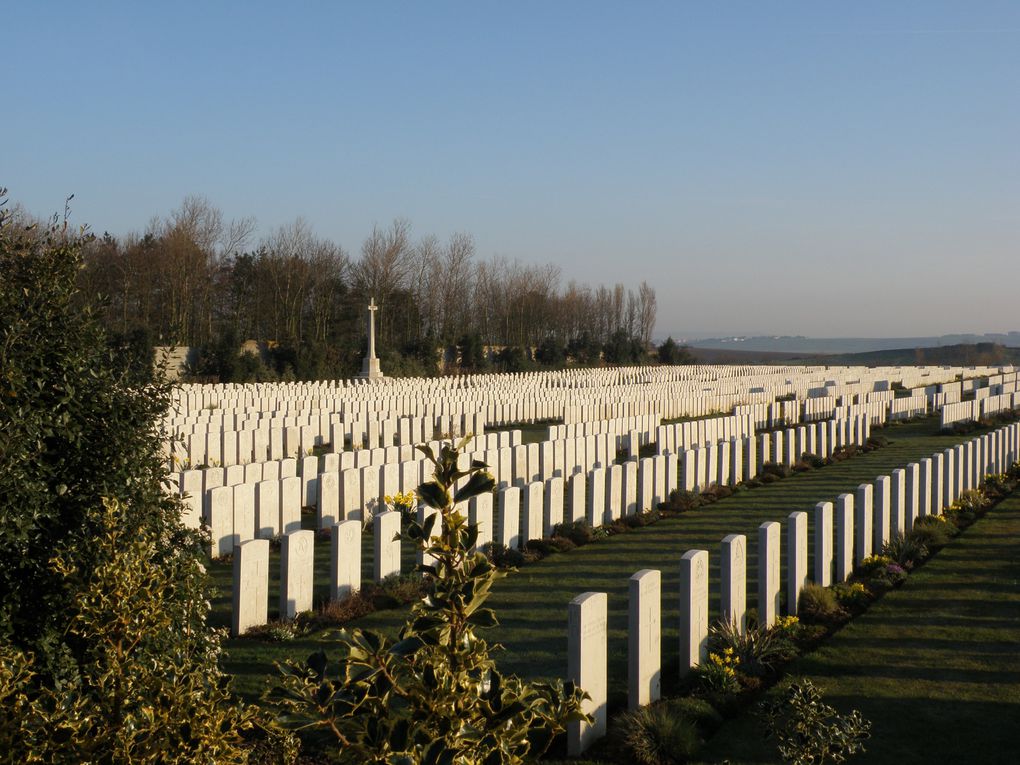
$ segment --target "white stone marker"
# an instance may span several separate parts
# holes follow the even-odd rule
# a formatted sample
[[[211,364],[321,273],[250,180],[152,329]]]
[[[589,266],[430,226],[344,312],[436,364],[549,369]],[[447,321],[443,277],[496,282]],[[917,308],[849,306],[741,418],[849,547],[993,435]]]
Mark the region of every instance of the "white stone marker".
[[[346,597],[361,589],[362,523],[357,520],[340,521],[332,527],[330,567],[330,600],[338,600]]]
[[[744,479],[744,471],[743,438],[735,437],[730,440],[731,464],[731,480],[733,485],[740,484]]]
[[[696,455],[695,450],[688,449],[684,451],[680,467],[680,488],[684,491],[690,492],[698,489]],[[671,456],[666,456],[666,460],[675,459]]]
[[[233,486],[219,486],[208,490],[209,521],[211,536],[211,556],[215,558],[222,557],[232,552],[235,542],[233,528]]]
[[[832,584],[833,550],[833,506],[831,502],[820,502],[815,505],[814,520],[814,582],[820,586],[827,587]]]
[[[607,679],[607,593],[587,592],[571,600],[568,606],[568,678],[591,697],[582,703],[582,711],[594,718],[592,723],[580,721],[568,723],[568,755],[573,757],[581,754],[606,733],[608,684]]]
[[[613,520],[620,518],[623,514],[624,500],[624,487],[623,483],[624,475],[623,466],[614,464],[607,469],[606,494],[606,502],[602,522],[607,525],[611,524]]]
[[[279,481],[279,525],[283,534],[301,530],[301,478],[295,475],[291,475]]]
[[[732,534],[723,538],[721,545],[720,615],[724,622],[736,625],[737,629],[742,635],[746,627],[746,536],[737,534]]]
[[[302,530],[281,536],[280,581],[280,600],[279,607],[280,619],[291,620],[299,613],[312,610],[313,600],[314,530]]]
[[[920,461],[918,470],[917,497],[917,513],[918,517],[922,518],[932,513],[932,490],[933,468],[933,457],[925,458]]]
[[[564,522],[571,523],[585,519],[586,503],[586,486],[587,476],[581,472],[571,475],[567,480],[567,499]]]
[[[636,499],[636,512],[646,512],[654,509],[657,505],[654,500],[654,464],[652,458],[642,458],[637,464]]]
[[[800,592],[808,580],[807,551],[807,512],[793,512],[788,516],[787,523],[787,611],[788,615],[798,615]]]
[[[943,476],[943,485],[942,508],[947,508],[951,506],[956,498],[955,489],[956,485],[955,474],[955,458],[956,454],[954,449],[946,449],[943,453],[943,463],[944,467]],[[939,514],[942,514],[941,508]]]
[[[536,539],[541,539],[543,534],[544,492],[544,483],[540,481],[535,481],[524,486],[522,491],[523,505],[523,522],[522,535],[524,543]]]
[[[642,569],[629,578],[628,627],[628,708],[633,710],[658,700],[661,695],[661,575],[659,570]]]
[[[622,466],[623,470],[622,513],[625,516],[633,515],[642,510],[638,505],[638,463],[635,461],[629,461]]]
[[[255,486],[251,484],[238,484],[233,486],[233,536],[235,545],[242,542],[255,538]]]
[[[486,545],[493,541],[493,494],[489,491],[469,499],[469,523],[478,525],[478,532],[475,549],[480,550]]]
[[[690,550],[682,556],[680,564],[680,655],[679,672],[682,677],[707,658],[708,646],[708,579],[709,553],[704,550]]]
[[[318,467],[318,458],[314,456],[303,457],[301,462],[302,500],[302,506],[314,506],[316,501],[317,493]]]
[[[258,482],[255,486],[256,534],[258,538],[272,538],[280,534],[280,480],[265,480]]]
[[[252,539],[234,546],[233,554],[232,636],[243,635],[249,628],[267,623],[268,618],[268,587],[269,541],[264,539]]]
[[[840,583],[846,582],[853,570],[854,538],[854,495],[845,493],[838,496],[835,506],[836,541],[835,560],[835,582]]]
[[[901,468],[892,470],[890,486],[890,522],[889,537],[901,536],[905,533],[907,508],[906,501],[906,471]]]
[[[855,561],[858,566],[868,557],[872,554],[873,532],[873,487],[871,483],[859,485],[856,492],[855,505]]]
[[[606,510],[606,471],[602,468],[597,468],[590,471],[588,475],[588,485],[586,495],[586,514],[589,525],[593,528],[597,528],[603,524],[603,517]]]
[[[323,472],[317,480],[317,491],[316,504],[318,516],[318,527],[322,529],[331,528],[340,518],[340,484],[338,472]]]
[[[366,520],[382,510],[379,505],[380,494],[379,487],[379,467],[375,465],[369,465],[360,469],[361,477],[362,499],[362,519]]]
[[[880,476],[874,480],[873,511],[873,549],[876,554],[880,554],[890,537],[891,529],[891,476]]]
[[[401,569],[400,550],[400,530],[401,514],[397,511],[385,511],[374,515],[374,546],[373,577],[378,582],[393,574],[399,574]]]
[[[920,501],[919,495],[921,486],[920,465],[916,463],[910,463],[905,470],[905,477],[906,481],[905,492],[904,533],[909,532],[918,516]]]
[[[352,468],[341,471],[339,487],[340,492],[338,518],[345,520],[364,520],[362,511],[363,505],[360,468]]]
[[[563,522],[564,500],[564,480],[560,475],[547,479],[545,483],[543,517],[543,537],[551,537],[555,527]]]
[[[652,457],[653,471],[653,483],[652,504],[653,508],[657,508],[660,503],[666,501],[666,474],[665,476],[667,456],[659,455]]]
[[[758,527],[758,620],[761,627],[771,627],[775,622],[779,614],[781,589],[780,568],[781,524],[777,522],[765,522]]]
[[[937,453],[932,456],[932,461],[930,497],[930,514],[941,514],[943,507],[943,482],[945,474],[944,454]]]
[[[499,525],[498,542],[510,549],[520,549],[522,545],[522,539],[520,531],[520,518],[521,488],[517,486],[511,486],[498,493]]]

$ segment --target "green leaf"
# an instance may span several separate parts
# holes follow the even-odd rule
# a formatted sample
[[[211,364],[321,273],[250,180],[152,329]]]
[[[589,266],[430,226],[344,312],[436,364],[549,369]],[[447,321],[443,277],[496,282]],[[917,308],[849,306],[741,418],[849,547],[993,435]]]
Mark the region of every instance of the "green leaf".
[[[470,623],[482,628],[490,628],[498,626],[498,620],[493,609],[482,608],[476,610],[468,616],[467,621]]]
[[[479,472],[473,474],[469,480],[455,495],[454,502],[458,503],[492,490],[495,485],[495,481],[492,475],[484,472]]]
[[[434,464],[437,464],[437,460],[433,450],[429,445],[425,444],[419,444],[414,447],[423,454],[430,461]]]
[[[390,648],[390,654],[400,657],[404,657],[411,656],[426,644],[417,636],[413,636],[399,641]]]
[[[309,656],[306,661],[306,665],[318,678],[322,679],[325,675],[326,670],[328,665],[328,661],[325,653],[322,649]]]
[[[450,501],[449,495],[447,491],[435,481],[431,481],[420,485],[418,489],[419,496],[426,505],[435,509],[443,509],[447,507]]]

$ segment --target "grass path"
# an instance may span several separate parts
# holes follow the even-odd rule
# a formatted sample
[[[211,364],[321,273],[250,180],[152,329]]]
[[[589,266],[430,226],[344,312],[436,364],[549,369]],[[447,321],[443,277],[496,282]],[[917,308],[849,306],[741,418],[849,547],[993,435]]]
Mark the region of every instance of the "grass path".
[[[866,753],[854,758],[853,763],[886,763],[900,765],[940,763],[1016,763],[1020,715],[1020,494],[1014,493],[915,572],[900,589],[890,593],[837,634],[820,649],[796,661],[788,673],[809,678],[822,690],[826,701],[843,711],[857,707],[873,726]],[[752,717],[744,715],[723,726],[704,753],[706,760],[755,763],[776,761],[774,752],[763,743]]]
[[[610,704],[617,706],[625,704],[627,577],[643,568],[659,568],[663,574],[663,631],[664,691],[668,692],[675,673],[679,620],[676,599],[678,558],[688,549],[700,548],[709,550],[711,613],[718,614],[718,549],[723,535],[740,532],[748,536],[748,606],[756,606],[757,526],[764,521],[783,520],[792,511],[810,511],[817,503],[854,490],[858,485],[963,440],[959,437],[937,435],[937,417],[883,430],[893,443],[880,450],[750,491],[741,492],[702,509],[525,566],[518,572],[497,583],[489,602],[500,618],[501,626],[486,636],[507,648],[497,656],[502,669],[529,677],[563,677],[566,669],[566,616],[568,600],[585,591],[603,591],[609,594],[609,642]],[[274,676],[273,661],[287,657],[301,659],[324,645],[320,633],[281,643],[267,643],[246,639],[228,641],[225,669],[236,676],[235,688],[246,697],[257,696],[267,677]],[[394,634],[404,620],[404,609],[371,613],[356,624]],[[211,570],[222,594],[214,601],[214,619],[225,620],[229,614],[229,566],[218,565]],[[317,581],[316,597],[322,597],[327,587],[325,580]],[[328,555],[328,546],[320,543],[317,558]],[[278,566],[271,560],[271,572]]]

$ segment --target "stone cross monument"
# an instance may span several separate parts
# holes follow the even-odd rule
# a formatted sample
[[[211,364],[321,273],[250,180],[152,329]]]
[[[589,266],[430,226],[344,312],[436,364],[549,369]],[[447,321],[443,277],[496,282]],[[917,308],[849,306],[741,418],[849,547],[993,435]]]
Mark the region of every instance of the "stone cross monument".
[[[373,380],[381,379],[383,375],[381,371],[379,359],[376,357],[375,346],[374,313],[378,310],[373,297],[368,307],[368,320],[367,324],[368,342],[368,348],[367,353],[363,360],[362,371],[360,377],[364,379]]]

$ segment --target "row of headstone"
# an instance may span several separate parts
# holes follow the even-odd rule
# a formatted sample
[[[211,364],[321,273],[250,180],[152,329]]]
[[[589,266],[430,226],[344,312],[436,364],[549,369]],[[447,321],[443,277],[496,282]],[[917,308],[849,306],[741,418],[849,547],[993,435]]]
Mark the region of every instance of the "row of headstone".
[[[407,447],[437,438],[457,438],[469,433],[480,436],[485,432],[485,419],[480,413],[423,419],[403,417],[367,421],[344,422],[337,416],[323,415],[323,419],[332,421],[322,425],[255,427],[251,428],[215,427],[193,427],[190,433],[178,428],[172,431],[177,435],[172,448],[177,464],[231,466],[307,455],[313,448],[328,445],[331,452],[342,453],[346,448],[363,449]]]
[[[865,445],[870,435],[870,422],[865,416],[847,420],[831,420],[740,438],[734,438],[698,448],[684,450],[681,456],[679,486],[684,491],[703,491],[714,485],[733,486],[761,474],[764,465],[771,462],[792,468],[806,453],[828,459],[839,449],[849,445]]]
[[[908,532],[916,518],[941,513],[966,489],[978,487],[985,476],[1003,472],[1020,457],[1020,425],[1010,425],[907,466],[859,487],[855,495],[841,494],[835,502],[819,502],[814,509],[814,572],[808,571],[808,513],[794,512],[786,518],[786,612],[797,615],[801,590],[811,579],[821,587],[848,580],[854,567],[888,542],[892,534]],[[582,709],[594,719],[572,723],[568,730],[568,747],[571,757],[582,753],[606,733],[608,692],[608,595],[602,592],[587,592],[571,600],[568,606],[568,645],[567,676],[590,695]],[[628,704],[631,709],[654,702],[661,693],[661,571],[643,569],[632,576],[629,583],[628,626]],[[679,657],[680,673],[685,674],[707,660],[710,620],[708,550],[689,550],[679,558],[679,573]],[[720,587],[716,618],[746,630],[747,584],[747,539],[736,533],[721,540]],[[757,603],[759,624],[772,626],[780,614],[783,584],[780,579],[782,525],[776,521],[759,525],[757,544]]]
[[[454,382],[444,379],[385,381],[371,385],[347,385],[345,381],[301,385],[209,386],[186,386],[178,396],[177,413],[170,422],[228,422],[225,418],[259,420],[263,407],[271,412],[289,411],[292,402],[299,411],[318,410],[319,439],[333,436],[322,427],[323,419],[341,413],[345,421],[370,413],[374,418],[413,417],[423,408],[456,412],[468,401],[490,424],[551,418],[572,422],[610,417],[610,411],[632,415],[656,413],[671,417],[731,409],[735,406],[792,394],[803,399],[821,383],[836,385],[841,377],[849,385],[878,387],[881,381],[888,390],[888,379],[898,379],[906,388],[919,381],[932,388],[966,370],[935,368],[890,368],[875,370],[856,368],[740,368],[702,367],[683,371],[660,368],[632,368],[617,370],[573,370],[568,373],[466,376]],[[700,403],[674,403],[680,399],[700,400]],[[1001,372],[1001,368],[987,368],[987,372]],[[665,408],[650,406],[660,400]],[[208,406],[223,410],[209,412]]]

